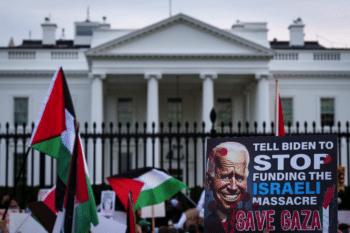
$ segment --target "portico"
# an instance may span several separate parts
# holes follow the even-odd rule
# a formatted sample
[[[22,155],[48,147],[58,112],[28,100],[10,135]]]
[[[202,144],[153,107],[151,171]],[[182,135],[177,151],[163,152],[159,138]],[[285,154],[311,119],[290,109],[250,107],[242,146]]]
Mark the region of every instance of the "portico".
[[[136,122],[142,123],[147,122],[147,133],[157,133],[161,121],[167,128],[169,120],[174,126],[178,121],[183,124],[197,122],[201,128],[201,122],[205,123],[205,132],[209,132],[212,127],[210,119],[210,112],[214,107],[218,114],[218,124],[232,122],[235,126],[239,122],[252,122],[257,121],[260,128],[263,122],[270,122],[269,110],[269,89],[268,84],[272,79],[269,73],[268,63],[274,54],[270,49],[261,45],[216,28],[181,14],[110,41],[102,42],[86,52],[92,85],[91,102],[91,120],[99,125],[103,122],[113,122],[116,126],[120,121],[124,127],[129,123],[133,128]],[[146,166],[159,166],[158,150],[151,146],[151,141],[148,141]],[[151,156],[153,149],[155,156]],[[158,142],[154,144],[157,149]]]

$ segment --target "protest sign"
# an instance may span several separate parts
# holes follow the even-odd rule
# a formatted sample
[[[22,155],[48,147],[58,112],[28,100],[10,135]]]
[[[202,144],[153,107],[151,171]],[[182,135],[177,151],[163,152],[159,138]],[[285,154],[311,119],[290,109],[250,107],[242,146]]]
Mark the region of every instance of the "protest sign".
[[[104,216],[113,216],[113,215],[115,208],[116,195],[114,191],[102,191],[101,194],[101,204],[102,206],[101,211]]]
[[[337,232],[337,137],[333,135],[312,135],[308,136],[270,137],[228,138],[207,139],[206,195],[205,206],[204,232],[229,233],[244,231],[245,232],[261,232],[265,231],[274,232],[295,231],[318,232]]]

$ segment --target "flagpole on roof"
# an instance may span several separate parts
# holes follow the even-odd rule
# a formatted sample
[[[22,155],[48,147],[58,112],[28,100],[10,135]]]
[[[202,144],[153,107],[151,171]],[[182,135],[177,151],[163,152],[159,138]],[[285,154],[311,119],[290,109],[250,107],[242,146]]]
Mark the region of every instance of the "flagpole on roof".
[[[278,107],[278,77],[276,77],[275,82],[275,136],[279,136],[278,133],[279,131],[278,126],[279,128],[278,115],[279,110]]]
[[[8,211],[12,198],[13,199],[15,191],[16,191],[19,180],[21,177],[25,167],[29,153],[31,148],[29,147],[26,152],[25,157],[19,172],[16,178],[14,188],[12,192],[9,200],[6,206],[6,207],[3,217],[2,215],[2,220],[5,220],[6,215]]]

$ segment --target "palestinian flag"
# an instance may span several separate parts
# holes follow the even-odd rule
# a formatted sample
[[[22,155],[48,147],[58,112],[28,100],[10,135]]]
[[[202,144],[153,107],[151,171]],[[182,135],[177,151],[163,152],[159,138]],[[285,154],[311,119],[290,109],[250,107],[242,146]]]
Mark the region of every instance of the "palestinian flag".
[[[81,145],[81,141],[79,136],[77,132],[73,156],[72,157],[70,167],[69,178],[65,195],[64,210],[64,218],[60,218],[59,217],[60,221],[56,222],[55,230],[56,232],[56,226],[65,233],[70,232],[81,233],[90,232],[90,223],[92,222],[96,225],[98,224],[93,221],[98,218],[97,217],[96,205],[94,201],[92,202],[90,197],[93,196],[92,190],[90,185],[89,180],[86,174],[86,165]]]
[[[275,136],[285,136],[284,121],[282,107],[280,95],[278,91],[278,79],[276,79],[275,90],[276,88],[275,105]]]
[[[67,83],[61,66],[55,73],[51,82],[49,89],[45,98],[31,138],[30,144],[29,146],[52,157],[57,159],[57,178],[55,198],[55,209],[59,211],[63,210],[64,197],[69,174],[70,164],[74,145],[75,133],[75,128],[74,126],[76,117]],[[95,202],[87,172],[85,168],[88,189],[91,221],[94,225],[98,225],[98,221]]]
[[[31,203],[27,205],[31,212],[32,217],[37,221],[44,227],[46,231],[51,232],[53,231],[53,228],[57,217],[56,215],[44,202],[41,201],[37,202]]]
[[[175,195],[184,188],[189,189],[184,183],[168,174],[163,170],[159,169],[146,167],[147,168],[136,169],[120,174],[107,178],[108,181],[126,210],[127,208],[127,196],[131,189],[133,200],[135,204],[134,209],[136,210],[146,206],[155,205],[165,201]]]
[[[51,82],[49,89],[45,98],[31,138],[30,145],[33,148],[57,159],[57,172],[56,207],[57,210],[62,211],[65,188],[68,180],[69,168],[73,147],[75,131],[74,128],[75,113],[69,90],[62,68],[60,67],[55,73]]]
[[[42,201],[50,210],[56,214],[58,213],[58,212],[55,207],[56,193],[56,185],[52,187],[47,193],[42,200]]]

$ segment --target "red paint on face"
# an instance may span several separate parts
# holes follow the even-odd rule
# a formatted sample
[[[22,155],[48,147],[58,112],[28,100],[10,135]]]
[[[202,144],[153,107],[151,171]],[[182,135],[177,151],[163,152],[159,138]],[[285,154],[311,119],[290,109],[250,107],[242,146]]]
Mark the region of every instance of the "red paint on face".
[[[226,156],[228,152],[226,148],[222,148],[217,152],[219,153],[223,156]]]

